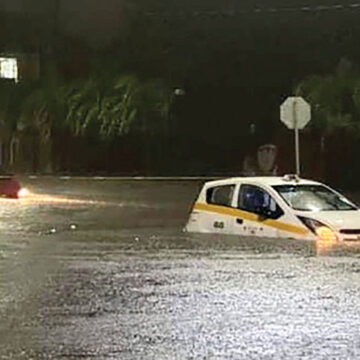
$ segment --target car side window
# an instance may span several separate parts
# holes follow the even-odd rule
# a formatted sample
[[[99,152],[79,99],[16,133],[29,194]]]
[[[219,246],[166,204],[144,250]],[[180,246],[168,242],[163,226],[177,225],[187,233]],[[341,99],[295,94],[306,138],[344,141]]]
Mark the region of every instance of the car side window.
[[[206,193],[206,200],[208,204],[212,204],[217,205],[231,207],[232,205],[232,201],[235,188],[235,185],[222,185],[224,186],[219,186],[213,187],[208,189]]]
[[[241,185],[239,193],[238,202],[238,208],[242,210],[269,217],[269,218],[276,219],[283,215],[284,213],[270,194],[264,190],[256,186],[252,185]]]

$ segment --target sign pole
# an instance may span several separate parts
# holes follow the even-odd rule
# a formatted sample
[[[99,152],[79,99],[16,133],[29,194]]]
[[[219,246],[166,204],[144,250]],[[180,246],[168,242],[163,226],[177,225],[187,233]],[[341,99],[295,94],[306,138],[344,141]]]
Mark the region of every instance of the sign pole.
[[[300,159],[299,142],[299,129],[297,128],[295,128],[295,147],[296,165],[296,175],[300,176]]]
[[[300,160],[299,141],[299,132],[297,114],[297,110],[296,108],[297,104],[296,97],[293,102],[293,119],[294,123],[295,139],[295,157],[296,171],[296,175],[300,176]]]

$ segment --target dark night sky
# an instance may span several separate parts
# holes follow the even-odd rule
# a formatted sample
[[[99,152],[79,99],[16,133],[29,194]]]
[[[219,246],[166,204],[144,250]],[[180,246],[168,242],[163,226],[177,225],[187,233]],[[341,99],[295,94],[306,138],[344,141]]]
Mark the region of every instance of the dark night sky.
[[[346,16],[343,9],[335,7],[340,6],[360,12],[360,5],[354,0],[322,0],[314,2],[295,0],[291,2],[287,0],[272,0],[271,2],[262,0],[184,0],[180,1],[166,0],[107,0],[103,1],[95,0],[59,0],[60,15],[63,26],[75,33],[80,32],[92,36],[98,33],[112,35],[121,21],[122,9],[124,4],[129,7],[137,6],[145,12],[156,14],[167,13],[171,11],[193,16],[199,18],[213,15],[222,12],[229,15],[233,12],[243,13],[243,17],[252,17],[262,13],[266,14],[270,17],[278,12],[282,13],[283,19],[289,16],[316,13],[322,14],[331,13],[337,17]],[[30,13],[40,11],[55,1],[47,0],[0,0],[0,10],[15,12],[25,9]],[[326,10],[326,7],[334,7]],[[307,11],[308,6],[311,11]]]
[[[70,33],[75,34],[80,33],[88,37],[93,40],[99,40],[101,41],[107,38],[112,37],[116,34],[121,18],[122,0],[108,0],[104,1],[94,0],[63,0],[62,3],[61,15],[61,20],[65,27]]]
[[[351,11],[360,14],[360,5],[354,0],[320,0],[311,3],[301,0],[273,0],[269,1],[261,0],[184,0],[180,1],[168,0],[106,0],[102,1],[96,0],[59,0],[59,18],[60,26],[72,35],[84,37],[94,42],[105,41],[112,38],[118,33],[118,29],[123,20],[123,7],[134,8],[158,17],[158,22],[174,22],[175,14],[183,14],[184,19],[191,19],[195,22],[203,21],[204,18],[209,18],[208,25],[209,29],[217,25],[218,19],[222,17],[231,24],[234,17],[239,24],[253,19],[259,29],[263,23],[264,31],[268,31],[266,23],[277,17],[279,25],[283,26],[283,37],[287,36],[287,26],[292,27],[291,21],[286,20],[290,18],[296,21],[301,18],[305,20],[298,23],[299,28],[308,27],[304,15],[310,18],[318,18],[319,26],[318,31],[326,30],[328,33],[336,31],[337,22],[345,21],[341,26],[347,27],[346,18]],[[0,10],[15,12],[25,9],[29,14],[43,11],[57,0],[0,0]],[[323,18],[331,15],[334,19],[333,24],[336,28],[329,28],[329,23],[323,23],[328,29],[321,29]],[[303,38],[302,41],[306,42],[312,39]],[[177,26],[183,27],[181,20]],[[336,8],[339,4],[345,8]],[[251,27],[244,31],[253,31]]]
[[[122,0],[108,0],[104,1],[94,0],[59,0],[59,13],[60,23],[63,29],[72,35],[76,35],[88,38],[90,41],[97,42],[112,38],[116,33],[121,20],[122,8]],[[52,2],[49,0],[0,0],[0,10],[11,12],[18,12],[25,9],[29,13],[36,13],[45,9]]]

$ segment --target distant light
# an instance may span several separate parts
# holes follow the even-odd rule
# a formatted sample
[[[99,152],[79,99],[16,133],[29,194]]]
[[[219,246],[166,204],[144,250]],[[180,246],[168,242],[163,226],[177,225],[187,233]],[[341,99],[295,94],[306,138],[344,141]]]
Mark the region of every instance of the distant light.
[[[0,57],[0,78],[9,79],[14,79],[17,83],[18,79],[18,63],[16,58],[12,58],[8,57],[9,58],[4,57]]]
[[[186,94],[185,92],[186,91],[180,88],[176,88],[174,91],[174,94],[178,96],[182,96]]]

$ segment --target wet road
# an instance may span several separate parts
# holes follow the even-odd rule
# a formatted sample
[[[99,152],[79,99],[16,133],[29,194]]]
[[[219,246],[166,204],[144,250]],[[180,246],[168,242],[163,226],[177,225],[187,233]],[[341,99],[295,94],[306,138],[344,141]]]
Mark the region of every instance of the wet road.
[[[334,253],[324,249],[317,253],[313,244],[274,240],[241,239],[229,236],[192,235],[181,233],[187,214],[200,186],[199,182],[124,181],[110,180],[66,180],[44,178],[24,180],[33,194],[22,201],[0,200],[0,359],[328,359],[360,359],[360,260],[358,251]]]

